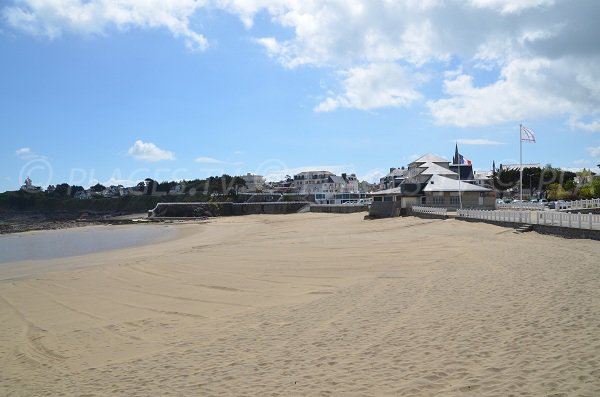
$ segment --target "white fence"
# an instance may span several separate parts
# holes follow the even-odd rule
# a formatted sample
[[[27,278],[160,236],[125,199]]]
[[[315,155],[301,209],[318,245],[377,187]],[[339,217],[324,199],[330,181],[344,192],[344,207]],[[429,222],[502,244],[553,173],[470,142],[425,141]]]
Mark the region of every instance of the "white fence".
[[[447,208],[429,207],[417,206],[413,206],[412,209],[413,212],[420,213],[431,214],[436,215],[447,216]]]
[[[457,217],[504,222],[531,224],[548,225],[575,228],[583,229],[600,230],[600,214],[586,214],[558,212],[539,212],[491,210],[479,210],[459,209],[457,212]]]
[[[496,209],[519,210],[540,210],[540,211],[545,209],[545,205],[542,203],[522,202],[524,203],[496,203]],[[583,209],[600,208],[600,199],[590,199],[588,200],[567,201],[562,204],[560,209]]]
[[[590,199],[588,200],[581,200],[566,202],[566,205],[567,209],[578,209],[599,208],[600,206],[600,199]]]
[[[566,227],[584,229],[596,229],[600,230],[600,214],[587,214],[573,213],[551,212],[538,213],[536,224],[549,225]]]
[[[544,210],[545,208],[544,203],[537,203],[525,202],[523,203],[497,203],[496,206],[497,209],[518,210]]]
[[[481,210],[459,209],[457,212],[457,217],[503,222],[526,223],[531,223],[531,212],[519,211],[497,210]]]

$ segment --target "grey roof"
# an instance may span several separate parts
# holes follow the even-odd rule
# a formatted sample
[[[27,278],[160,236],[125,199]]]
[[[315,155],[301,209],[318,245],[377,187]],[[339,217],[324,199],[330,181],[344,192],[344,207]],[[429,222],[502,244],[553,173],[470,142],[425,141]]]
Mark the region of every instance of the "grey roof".
[[[341,176],[333,175],[329,175],[329,179],[334,183],[340,183],[338,184],[346,183],[346,179],[345,181]]]
[[[398,187],[367,193],[372,196],[392,195],[411,196],[415,196],[422,195],[422,190],[425,185],[424,183],[401,183]]]
[[[387,176],[405,176],[408,172],[408,170],[406,169],[397,168],[395,169],[386,175]]]
[[[427,184],[423,190],[425,192],[455,191],[459,191],[459,186],[461,192],[466,192],[470,191],[477,192],[486,192],[491,190],[486,188],[469,183],[463,182],[465,181],[460,182],[457,180],[449,178],[439,175],[434,175],[428,180]]]
[[[425,170],[420,174],[423,175],[458,175],[454,171],[431,162],[427,162],[422,165],[418,167],[421,168],[425,168]]]
[[[401,189],[400,187],[396,187],[396,188],[381,190],[373,192],[369,192],[368,195],[396,195],[401,194]]]
[[[432,154],[425,154],[413,162],[414,163],[425,163],[429,162],[434,163],[451,163],[446,159],[442,157]]]

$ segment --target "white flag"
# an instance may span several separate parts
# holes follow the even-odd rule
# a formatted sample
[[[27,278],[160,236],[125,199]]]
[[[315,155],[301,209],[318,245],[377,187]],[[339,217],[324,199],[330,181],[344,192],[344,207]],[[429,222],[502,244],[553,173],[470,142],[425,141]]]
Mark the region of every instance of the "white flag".
[[[520,137],[521,141],[529,142],[531,143],[535,143],[536,141],[534,132],[530,130],[526,127],[525,126],[521,126]]]

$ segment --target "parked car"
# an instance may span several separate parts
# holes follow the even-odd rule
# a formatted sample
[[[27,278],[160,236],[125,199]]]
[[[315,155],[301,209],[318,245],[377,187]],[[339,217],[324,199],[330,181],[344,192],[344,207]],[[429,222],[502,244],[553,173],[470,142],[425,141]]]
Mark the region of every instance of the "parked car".
[[[539,202],[547,206],[548,204],[548,200],[546,199],[542,199],[540,200],[539,201]]]
[[[531,199],[530,202],[533,203],[538,203],[538,199]]]
[[[556,203],[556,209],[564,209],[568,208],[567,206],[567,202],[566,202],[562,200],[558,200]]]
[[[547,205],[548,208],[551,209],[555,209],[556,207],[556,202],[554,201],[550,202]]]

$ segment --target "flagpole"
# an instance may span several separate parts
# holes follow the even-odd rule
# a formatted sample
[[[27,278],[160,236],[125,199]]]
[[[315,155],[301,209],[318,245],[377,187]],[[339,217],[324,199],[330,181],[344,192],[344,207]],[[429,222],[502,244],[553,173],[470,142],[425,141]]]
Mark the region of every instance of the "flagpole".
[[[522,178],[523,174],[522,159],[522,124],[520,124],[519,136],[520,148],[520,194],[520,198],[521,202],[523,200],[522,187]]]
[[[458,174],[459,178],[458,179],[459,183],[458,185],[459,201],[460,209],[463,209],[462,204],[461,185],[461,176],[460,172],[461,170],[460,168],[462,164],[461,165],[460,157],[458,163]]]

